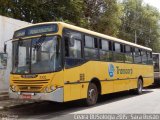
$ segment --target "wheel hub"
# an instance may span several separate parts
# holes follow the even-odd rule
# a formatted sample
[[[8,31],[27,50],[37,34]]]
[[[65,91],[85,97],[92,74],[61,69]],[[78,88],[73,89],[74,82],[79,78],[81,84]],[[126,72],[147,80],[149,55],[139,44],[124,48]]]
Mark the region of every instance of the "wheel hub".
[[[142,90],[142,83],[143,82],[139,81],[139,87],[138,85],[139,91],[140,93]]]
[[[96,99],[96,91],[94,89],[90,89],[89,92],[89,96],[90,100],[94,102]]]

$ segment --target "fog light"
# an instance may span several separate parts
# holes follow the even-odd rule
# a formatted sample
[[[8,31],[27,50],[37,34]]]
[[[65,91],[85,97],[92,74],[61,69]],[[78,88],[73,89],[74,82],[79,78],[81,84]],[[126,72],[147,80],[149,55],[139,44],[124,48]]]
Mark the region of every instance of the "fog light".
[[[56,87],[52,86],[50,88],[52,91],[56,89],[54,88]]]
[[[44,92],[46,92],[46,93],[54,91],[56,88],[52,85],[53,86],[48,86],[44,88]]]
[[[50,90],[47,86],[45,89],[45,92],[50,92]]]

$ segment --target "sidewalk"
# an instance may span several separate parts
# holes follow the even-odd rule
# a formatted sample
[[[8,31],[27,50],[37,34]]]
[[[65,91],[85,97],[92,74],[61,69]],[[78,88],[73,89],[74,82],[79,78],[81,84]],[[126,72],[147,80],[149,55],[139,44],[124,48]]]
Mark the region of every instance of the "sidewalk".
[[[9,99],[9,95],[8,92],[1,92],[0,95],[0,101],[4,100],[8,100]]]
[[[5,100],[1,100],[0,103],[0,111],[3,110],[16,107],[23,105],[34,103],[35,101],[19,100],[11,99],[7,99]]]
[[[27,100],[13,99],[9,98],[9,93],[7,91],[3,91],[3,93],[1,90],[0,95],[0,111],[6,109],[14,107],[21,105],[22,105],[33,103],[38,101],[32,100]]]

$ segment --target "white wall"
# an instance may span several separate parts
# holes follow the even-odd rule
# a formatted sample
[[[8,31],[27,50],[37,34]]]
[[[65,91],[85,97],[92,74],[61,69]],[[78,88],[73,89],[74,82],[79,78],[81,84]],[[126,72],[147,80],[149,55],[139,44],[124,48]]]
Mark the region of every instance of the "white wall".
[[[30,24],[30,23],[14,19],[2,16],[0,16],[0,52],[3,51],[3,45],[4,41],[11,39],[13,36],[14,31],[18,29],[26,26]]]
[[[3,52],[4,42],[5,41],[10,40],[8,39],[12,39],[14,31],[21,28],[26,26],[30,24],[30,23],[14,19],[2,16],[0,16],[0,52]],[[11,66],[12,52],[12,46],[11,42],[7,42],[7,49],[8,57],[7,68],[5,72],[1,70],[0,71],[0,92],[7,91],[8,91],[9,85],[9,74],[11,70],[12,64]]]

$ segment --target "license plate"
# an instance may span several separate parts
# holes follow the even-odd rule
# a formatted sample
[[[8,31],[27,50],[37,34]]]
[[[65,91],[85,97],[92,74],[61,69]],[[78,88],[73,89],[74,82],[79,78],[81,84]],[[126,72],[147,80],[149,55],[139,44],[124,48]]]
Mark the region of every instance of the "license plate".
[[[21,97],[23,99],[31,99],[33,97],[31,95],[27,94],[22,94]]]

